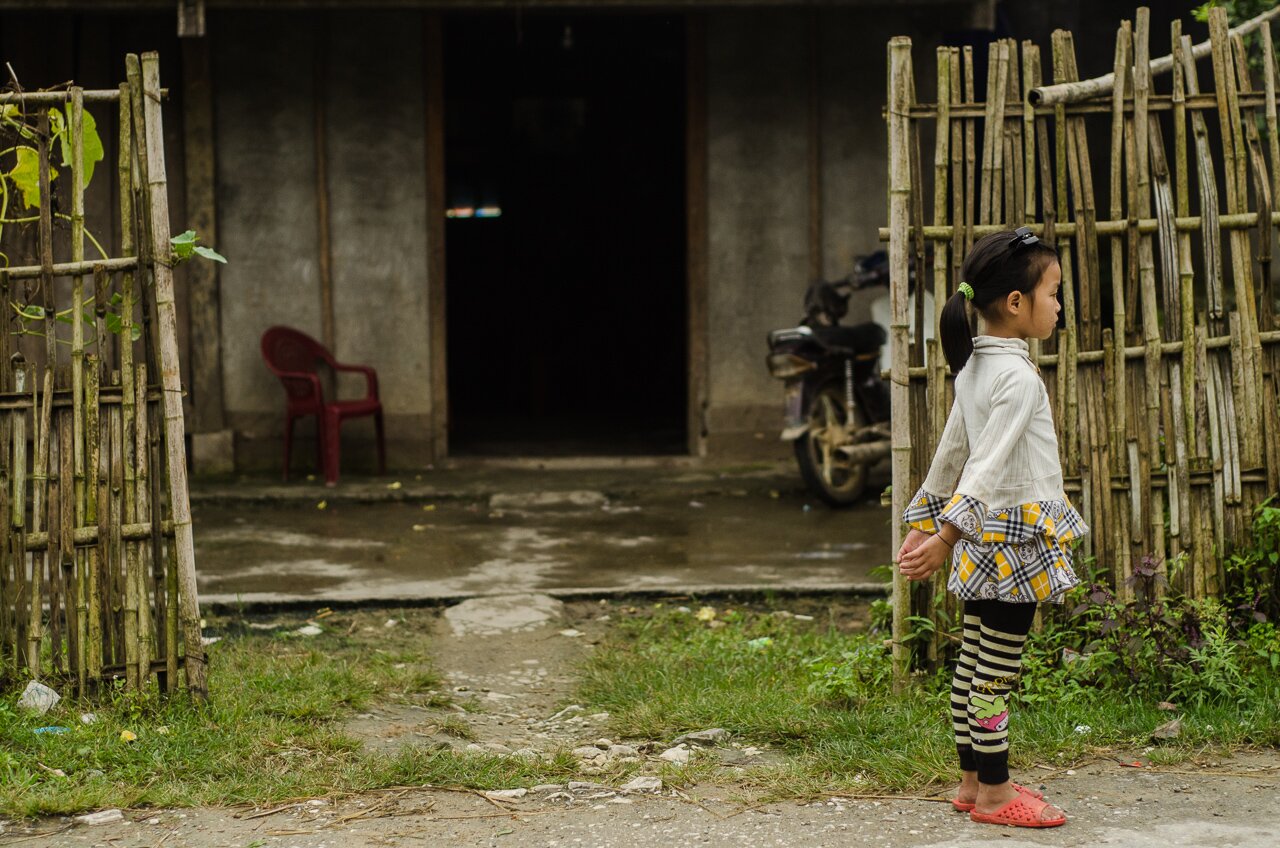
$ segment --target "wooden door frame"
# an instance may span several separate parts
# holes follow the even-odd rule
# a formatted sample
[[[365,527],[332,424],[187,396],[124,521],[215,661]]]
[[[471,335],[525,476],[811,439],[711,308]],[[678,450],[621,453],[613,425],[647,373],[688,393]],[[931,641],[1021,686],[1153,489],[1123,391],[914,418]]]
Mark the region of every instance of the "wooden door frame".
[[[434,464],[448,457],[449,400],[448,395],[445,205],[445,111],[443,77],[444,69],[442,12],[432,11],[424,14],[424,74],[426,109],[425,147],[426,151],[426,223],[430,384],[431,455]]]
[[[708,363],[708,205],[707,177],[708,165],[706,43],[706,13],[686,12],[685,110],[686,114],[686,244],[687,362],[687,451],[693,457],[705,457],[707,445]]]

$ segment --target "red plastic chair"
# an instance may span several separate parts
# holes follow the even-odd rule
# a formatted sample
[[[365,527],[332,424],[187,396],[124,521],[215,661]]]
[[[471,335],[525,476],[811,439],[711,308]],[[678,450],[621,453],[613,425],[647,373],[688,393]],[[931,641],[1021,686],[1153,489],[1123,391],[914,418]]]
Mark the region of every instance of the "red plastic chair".
[[[288,481],[294,423],[297,418],[315,415],[317,421],[318,461],[327,485],[336,485],[340,464],[340,426],[345,419],[373,415],[375,424],[378,455],[378,474],[385,474],[385,444],[382,406],[379,399],[376,371],[372,367],[339,363],[323,345],[298,330],[276,325],[264,332],[261,342],[262,354],[268,368],[281,380],[287,395],[284,450],[284,479]],[[317,369],[322,362],[335,372],[364,373],[367,383],[366,395],[363,399],[325,401]]]

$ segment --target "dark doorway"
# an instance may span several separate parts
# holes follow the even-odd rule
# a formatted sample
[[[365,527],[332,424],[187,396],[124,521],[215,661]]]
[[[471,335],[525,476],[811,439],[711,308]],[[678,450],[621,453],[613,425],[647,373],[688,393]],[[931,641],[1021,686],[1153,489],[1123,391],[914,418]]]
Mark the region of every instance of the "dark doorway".
[[[686,451],[686,309],[684,20],[677,16],[512,13],[450,15],[445,22],[446,230],[450,452],[455,455],[600,455],[678,453]]]

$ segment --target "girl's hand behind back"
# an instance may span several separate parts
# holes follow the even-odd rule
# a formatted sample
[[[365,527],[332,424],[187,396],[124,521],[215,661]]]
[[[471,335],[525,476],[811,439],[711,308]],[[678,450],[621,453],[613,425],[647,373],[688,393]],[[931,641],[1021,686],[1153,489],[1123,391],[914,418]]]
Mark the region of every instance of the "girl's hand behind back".
[[[951,546],[939,536],[931,536],[925,542],[899,558],[899,571],[910,580],[925,580],[945,564],[951,553]]]

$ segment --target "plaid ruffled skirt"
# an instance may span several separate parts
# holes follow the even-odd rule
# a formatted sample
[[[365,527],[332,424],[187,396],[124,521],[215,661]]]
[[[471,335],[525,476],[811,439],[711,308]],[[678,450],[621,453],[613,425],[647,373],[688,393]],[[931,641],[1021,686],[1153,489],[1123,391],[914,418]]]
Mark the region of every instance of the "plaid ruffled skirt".
[[[991,509],[970,496],[956,494],[948,500],[926,492],[922,487],[912,499],[902,518],[908,525],[927,533],[938,533],[943,521],[956,525],[963,535],[952,550],[948,590],[964,600],[993,599],[1009,602],[1062,602],[1066,591],[1081,582],[1072,568],[1072,542],[1090,532],[1088,526],[1066,497]]]

